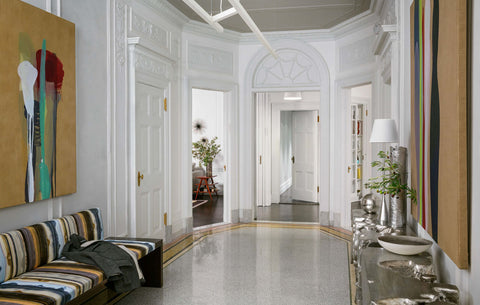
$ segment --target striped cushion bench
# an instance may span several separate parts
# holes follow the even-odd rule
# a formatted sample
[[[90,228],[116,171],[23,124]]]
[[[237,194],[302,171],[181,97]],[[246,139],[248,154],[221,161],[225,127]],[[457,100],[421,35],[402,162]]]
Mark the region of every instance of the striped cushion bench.
[[[99,208],[96,208],[5,233],[0,234],[0,305],[15,304],[28,304],[35,305],[46,304],[57,305],[70,303],[77,304],[103,303],[116,294],[111,291],[107,291],[105,277],[103,273],[98,267],[71,261],[61,257],[62,250],[70,235],[76,233],[88,240],[103,240],[103,227]],[[148,286],[162,287],[162,240],[132,239],[113,238],[109,241],[126,247],[135,253],[143,272]],[[92,298],[99,298],[103,300],[94,302]]]

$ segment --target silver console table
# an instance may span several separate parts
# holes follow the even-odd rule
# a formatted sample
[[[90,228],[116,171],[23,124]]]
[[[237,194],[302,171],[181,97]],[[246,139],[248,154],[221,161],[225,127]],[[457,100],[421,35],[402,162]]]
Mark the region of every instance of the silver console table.
[[[412,256],[404,256],[391,253],[382,248],[378,243],[377,237],[386,234],[415,235],[411,230],[395,230],[378,224],[377,214],[366,214],[360,206],[360,202],[353,202],[351,208],[353,239],[351,258],[355,268],[356,295],[355,300],[357,305],[417,305],[425,304],[438,305],[442,304],[447,305],[459,304],[459,295],[458,288],[453,285],[438,283],[434,271],[434,263],[430,254],[426,252]]]

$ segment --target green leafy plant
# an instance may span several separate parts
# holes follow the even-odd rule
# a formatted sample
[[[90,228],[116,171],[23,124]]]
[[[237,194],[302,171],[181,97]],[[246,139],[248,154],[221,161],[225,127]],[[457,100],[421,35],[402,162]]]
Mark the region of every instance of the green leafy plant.
[[[379,177],[370,178],[368,182],[365,185],[366,188],[374,190],[381,194],[388,195],[394,197],[400,194],[404,190],[406,191],[406,195],[410,198],[416,203],[416,190],[412,188],[409,188],[407,184],[401,184],[401,178],[399,168],[399,164],[391,160],[386,152],[380,150],[377,155],[379,159],[371,163],[371,166],[378,169],[376,170],[382,173]]]
[[[193,147],[192,152],[194,158],[200,161],[206,166],[213,161],[216,156],[221,152],[220,145],[216,143],[219,137],[214,137],[211,141],[207,138],[203,138],[196,142],[192,143]]]

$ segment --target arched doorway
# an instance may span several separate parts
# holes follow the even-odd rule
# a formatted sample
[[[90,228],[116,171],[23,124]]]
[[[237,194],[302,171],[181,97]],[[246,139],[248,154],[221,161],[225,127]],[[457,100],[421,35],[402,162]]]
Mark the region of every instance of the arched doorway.
[[[321,224],[329,225],[332,217],[330,213],[331,209],[331,180],[332,166],[330,162],[332,154],[330,119],[331,100],[330,95],[330,75],[328,67],[322,55],[313,47],[301,41],[285,39],[271,43],[280,57],[276,60],[265,50],[260,50],[249,63],[246,73],[244,97],[245,104],[240,114],[240,144],[248,153],[240,155],[240,164],[250,164],[251,166],[241,167],[240,180],[240,202],[243,206],[244,212],[240,217],[241,221],[253,221],[253,211],[259,195],[256,191],[262,187],[258,185],[257,173],[260,160],[256,147],[257,147],[255,132],[256,128],[256,108],[257,98],[261,97],[261,93],[292,91],[320,91],[320,99],[316,101],[319,115],[318,151],[319,155],[318,170],[318,192],[320,199],[319,219]],[[267,167],[263,173],[271,174],[271,170]]]

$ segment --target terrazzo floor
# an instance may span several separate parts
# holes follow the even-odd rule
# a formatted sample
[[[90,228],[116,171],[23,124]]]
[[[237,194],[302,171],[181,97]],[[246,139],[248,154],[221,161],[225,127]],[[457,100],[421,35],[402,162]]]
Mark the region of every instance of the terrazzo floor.
[[[272,304],[299,305],[306,304],[343,305],[350,304],[348,249],[347,242],[314,229],[267,227],[246,227],[227,231],[207,236],[190,250],[164,268],[164,288],[138,288],[118,303],[122,305],[142,304],[203,305],[223,304],[228,305]]]

